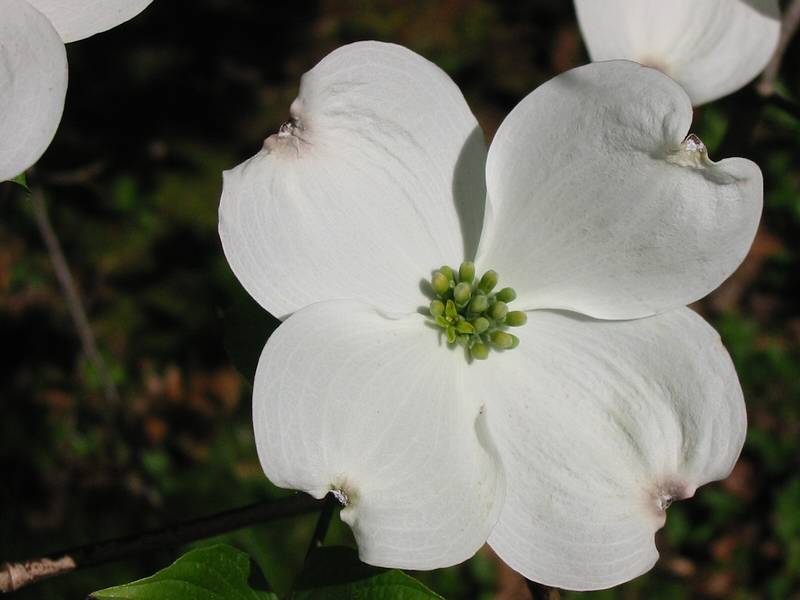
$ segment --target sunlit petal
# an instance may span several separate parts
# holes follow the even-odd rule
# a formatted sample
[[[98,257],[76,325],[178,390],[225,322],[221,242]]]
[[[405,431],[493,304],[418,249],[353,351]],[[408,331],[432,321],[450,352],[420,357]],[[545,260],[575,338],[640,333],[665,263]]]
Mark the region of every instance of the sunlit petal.
[[[439,346],[435,330],[426,326],[420,314],[393,320],[358,302],[332,301],[315,304],[292,315],[270,338],[260,360],[254,387],[254,423],[259,455],[267,476],[278,486],[303,490],[319,498],[333,489],[346,504],[341,517],[353,528],[362,561],[381,566],[426,569],[448,566],[469,558],[486,540],[502,503],[504,482],[493,451],[489,449],[480,402],[463,389],[463,371],[468,367],[461,353]]]
[[[586,65],[553,78],[524,99],[503,122],[490,148],[487,167],[488,208],[478,262],[497,270],[519,293],[518,305],[528,308],[566,308],[601,318],[636,318],[683,306],[710,293],[736,269],[750,248],[761,214],[763,187],[760,169],[747,159],[731,158],[712,164],[700,140],[686,137],[693,114],[689,100],[682,88],[660,72],[625,60]]]
[[[15,177],[34,164],[46,150],[54,136],[62,116],[67,85],[67,63],[64,45],[48,19],[24,0],[0,0],[0,113],[0,181]]]
[[[353,297],[391,311],[410,312],[427,301],[420,291],[420,282],[442,264],[456,263],[474,252],[481,224],[485,191],[483,176],[485,146],[482,135],[458,88],[441,69],[403,47],[375,42],[361,42],[334,51],[303,77],[299,95],[291,107],[292,120],[266,142],[262,152],[226,174],[220,208],[220,235],[229,264],[246,289],[265,308],[280,318],[315,301]]]
[[[628,59],[661,69],[684,87],[695,105],[706,103],[736,91],[754,79],[765,67],[777,45],[780,32],[780,12],[777,0],[574,0],[579,23],[592,60]]]
[[[113,28],[135,17],[151,4],[153,0],[27,0],[49,18],[65,43],[76,41]]]
[[[488,540],[497,553],[513,568],[532,580],[559,587],[579,590],[611,587],[649,570],[658,557],[653,533],[663,526],[668,503],[693,495],[698,486],[728,476],[745,441],[746,417],[742,394],[734,368],[715,331],[689,309],[682,309],[638,321],[598,321],[568,313],[534,310],[522,332],[519,348],[484,363],[476,363],[467,381],[485,397],[490,436],[499,449],[508,482],[506,501],[498,524]]]

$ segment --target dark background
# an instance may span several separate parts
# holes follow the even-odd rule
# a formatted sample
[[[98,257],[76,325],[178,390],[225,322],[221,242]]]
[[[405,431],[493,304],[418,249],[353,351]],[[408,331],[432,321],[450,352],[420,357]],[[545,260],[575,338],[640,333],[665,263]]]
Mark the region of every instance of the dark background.
[[[226,335],[240,328],[266,336],[276,322],[252,309],[224,260],[216,231],[221,174],[258,151],[263,140],[285,120],[301,74],[338,45],[363,38],[403,43],[443,67],[459,84],[490,140],[501,120],[523,96],[555,74],[587,61],[570,2],[565,0],[510,2],[455,0],[436,2],[365,2],[330,0],[271,3],[255,0],[157,0],[141,16],[111,31],[68,46],[70,81],[65,115],[55,141],[29,178],[44,190],[54,227],[83,296],[102,353],[121,395],[117,405],[106,401],[100,379],[84,355],[26,197],[13,184],[0,184],[0,337],[6,348],[0,367],[0,503],[0,560],[26,558],[103,538],[122,535],[284,494],[267,483],[256,459],[250,421],[249,387],[226,353]],[[755,160],[764,171],[766,190],[763,224],[747,261],[727,283],[695,307],[718,328],[737,365],[747,399],[750,428],[743,455],[729,480],[701,488],[695,499],[673,506],[658,540],[662,558],[650,574],[611,591],[565,596],[595,598],[800,598],[800,331],[798,241],[800,222],[800,120],[775,106],[758,107],[747,90],[697,110],[694,127],[716,160],[735,154]],[[310,517],[246,529],[224,538],[252,554],[277,592],[285,591],[300,567],[314,521]],[[147,575],[171,562],[182,549],[165,549],[139,558],[54,579],[17,594],[15,598],[81,598],[91,591]],[[420,576],[447,598],[511,598],[520,582],[486,550],[464,565]],[[780,91],[789,98],[799,98],[800,45],[795,39],[783,63]],[[348,543],[350,533],[336,522],[329,539]]]

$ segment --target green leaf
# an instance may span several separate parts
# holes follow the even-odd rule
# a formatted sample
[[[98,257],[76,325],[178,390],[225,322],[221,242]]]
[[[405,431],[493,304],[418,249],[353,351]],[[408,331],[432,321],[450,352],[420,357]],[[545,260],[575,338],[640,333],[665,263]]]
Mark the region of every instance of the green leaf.
[[[288,600],[339,600],[362,599],[394,600],[442,600],[441,596],[430,590],[420,582],[399,570],[388,570],[363,564],[359,561],[355,550],[343,547],[321,547],[309,557],[304,570],[298,578]]]
[[[26,191],[30,191],[29,186],[28,188],[26,175],[24,172],[19,175],[8,181],[10,181],[24,188]]]
[[[271,593],[253,590],[248,584],[248,578],[250,574],[250,557],[246,554],[228,545],[215,545],[189,551],[168,567],[149,577],[126,584],[101,590],[92,594],[90,598],[96,600],[276,600],[277,596]]]
[[[224,345],[234,365],[252,386],[258,361],[268,338],[281,322],[268,313],[245,292],[241,290],[240,297],[232,307],[223,314],[224,328]]]

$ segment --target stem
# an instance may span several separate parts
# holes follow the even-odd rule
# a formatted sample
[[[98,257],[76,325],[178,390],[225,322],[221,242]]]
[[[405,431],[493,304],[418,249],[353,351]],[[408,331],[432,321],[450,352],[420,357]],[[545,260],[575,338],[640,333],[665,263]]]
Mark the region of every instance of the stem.
[[[315,512],[324,506],[323,502],[306,495],[296,495],[284,499],[267,501],[184,522],[179,524],[130,536],[94,543],[84,546],[51,554],[51,558],[42,558],[15,563],[6,563],[0,567],[0,593],[12,592],[40,580],[85,568],[119,560],[165,547],[173,547],[261,523]]]
[[[775,82],[779,73],[782,61],[790,42],[800,23],[800,0],[793,0],[786,10],[783,18],[781,32],[778,44],[772,58],[765,69],[756,87],[759,94],[766,97],[772,95],[775,89]]]
[[[119,396],[106,364],[99,351],[96,342],[87,314],[70,269],[67,263],[58,238],[52,226],[43,193],[40,187],[36,186],[32,188],[30,198],[35,220],[48,252],[54,271],[63,291],[67,306],[81,342],[84,352],[102,381],[104,390],[104,394],[109,405],[114,406],[118,404]]]
[[[323,501],[323,507],[320,514],[305,557],[306,562],[315,549],[322,547],[333,515],[334,509],[338,502],[334,495],[329,493]]]
[[[558,589],[543,585],[533,581],[525,579],[533,600],[560,600],[560,593]]]

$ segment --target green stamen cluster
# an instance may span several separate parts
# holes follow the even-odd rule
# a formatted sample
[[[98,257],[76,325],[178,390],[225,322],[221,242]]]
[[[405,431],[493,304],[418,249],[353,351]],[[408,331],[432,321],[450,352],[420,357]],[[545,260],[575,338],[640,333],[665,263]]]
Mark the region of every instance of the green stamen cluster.
[[[474,263],[464,261],[457,271],[448,266],[443,266],[432,275],[431,286],[437,297],[430,303],[430,315],[444,331],[449,344],[459,344],[468,350],[472,358],[482,360],[488,357],[490,348],[501,350],[514,349],[519,343],[519,338],[505,331],[508,326],[520,326],[526,323],[526,314],[521,311],[509,311],[508,304],[516,298],[516,293],[510,286],[493,293],[498,281],[498,274],[490,269],[480,279],[476,280]]]

